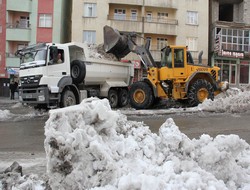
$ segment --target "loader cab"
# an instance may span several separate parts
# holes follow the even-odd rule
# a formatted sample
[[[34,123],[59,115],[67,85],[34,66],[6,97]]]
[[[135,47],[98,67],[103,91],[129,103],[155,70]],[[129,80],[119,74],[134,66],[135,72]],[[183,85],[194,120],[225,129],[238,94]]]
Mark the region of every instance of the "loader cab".
[[[170,69],[172,69],[172,76],[175,77],[181,77],[179,78],[185,77],[186,73],[187,54],[186,47],[184,46],[168,46],[163,49],[162,50],[162,54],[161,67],[166,67]]]

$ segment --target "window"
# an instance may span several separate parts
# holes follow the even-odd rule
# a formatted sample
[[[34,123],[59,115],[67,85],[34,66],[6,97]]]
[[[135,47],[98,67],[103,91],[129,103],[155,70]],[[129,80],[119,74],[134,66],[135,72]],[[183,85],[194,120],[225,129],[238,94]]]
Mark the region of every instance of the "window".
[[[198,12],[192,11],[187,11],[187,24],[198,25]]]
[[[84,3],[84,17],[96,17],[96,4],[94,3]]]
[[[17,50],[20,50],[28,46],[28,44],[18,44],[17,46]]]
[[[186,43],[188,47],[188,50],[191,51],[197,51],[197,38],[194,38],[190,37],[186,39]]]
[[[250,49],[249,50],[250,45],[249,38],[249,30],[236,29],[228,28],[216,28],[215,30],[215,34],[218,39],[219,39],[218,44],[219,42],[219,47],[222,47],[220,48],[226,50],[241,51],[248,52]],[[220,31],[221,32],[216,32],[216,31]]]
[[[174,52],[174,66],[177,67],[184,67],[184,53],[183,49],[175,49]]]
[[[136,21],[137,19],[137,10],[131,10],[131,20]]]
[[[83,31],[83,42],[87,42],[89,44],[95,44],[96,42],[96,31]]]
[[[20,28],[28,28],[29,26],[29,17],[24,16],[20,16],[19,25]]]
[[[48,14],[40,14],[39,17],[39,27],[44,27],[48,28],[52,27],[52,15]]]
[[[167,39],[163,38],[157,38],[157,49],[160,50],[165,47],[167,46]]]
[[[126,18],[126,10],[124,9],[115,9],[114,12],[114,19],[117,20],[125,20]]]
[[[168,13],[160,12],[158,12],[157,16],[158,22],[166,22],[168,15]]]
[[[147,22],[151,22],[152,20],[152,12],[147,12],[146,15],[146,20]]]

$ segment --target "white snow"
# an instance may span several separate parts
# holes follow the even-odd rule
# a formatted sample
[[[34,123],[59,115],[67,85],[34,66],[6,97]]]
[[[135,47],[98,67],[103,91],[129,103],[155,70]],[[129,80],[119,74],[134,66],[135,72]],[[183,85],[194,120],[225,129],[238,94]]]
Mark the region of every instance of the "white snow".
[[[214,138],[206,134],[197,139],[190,139],[180,131],[172,119],[168,119],[160,128],[157,134],[151,132],[149,128],[142,122],[129,121],[121,111],[115,111],[110,108],[108,100],[104,99],[89,98],[84,100],[81,104],[61,109],[51,110],[45,126],[45,140],[44,145],[46,153],[47,167],[47,179],[39,178],[35,175],[23,176],[0,176],[0,180],[10,180],[9,185],[15,189],[45,189],[46,179],[52,189],[68,189],[121,190],[140,189],[145,190],[178,189],[228,189],[232,190],[237,189],[245,190],[250,189],[250,145],[236,135],[219,135]],[[248,111],[250,106],[250,96],[249,87],[241,89],[231,89],[224,93],[217,96],[214,101],[207,100],[202,104],[190,110],[237,113]]]

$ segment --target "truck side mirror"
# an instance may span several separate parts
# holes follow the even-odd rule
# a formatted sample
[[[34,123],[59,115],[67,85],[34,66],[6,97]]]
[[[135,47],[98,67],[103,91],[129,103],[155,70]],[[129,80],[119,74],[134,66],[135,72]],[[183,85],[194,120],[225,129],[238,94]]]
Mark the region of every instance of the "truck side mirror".
[[[50,60],[54,60],[53,61],[55,64],[57,62],[58,52],[58,48],[55,46],[50,46],[49,50],[50,48]]]

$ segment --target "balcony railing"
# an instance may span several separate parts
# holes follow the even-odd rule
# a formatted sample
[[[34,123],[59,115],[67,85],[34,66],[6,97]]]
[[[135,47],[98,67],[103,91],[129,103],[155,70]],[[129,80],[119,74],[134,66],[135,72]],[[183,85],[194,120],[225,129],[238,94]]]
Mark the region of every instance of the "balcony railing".
[[[10,28],[25,29],[30,29],[30,24],[26,23],[28,24],[13,23],[6,23],[6,28]]]
[[[129,5],[127,4],[132,5],[137,5],[142,6],[143,4],[143,0],[109,0],[109,3],[116,4],[126,4]]]
[[[136,32],[141,33],[144,31],[144,33],[165,34],[171,35],[175,35],[177,34],[177,30],[178,20],[174,19],[163,18],[153,17],[142,17],[136,16],[138,17],[132,16],[134,17],[123,15],[108,15],[108,20],[112,21],[111,22],[111,26],[118,29],[118,30],[125,31],[132,31]],[[143,27],[143,23],[144,25],[144,30]]]

